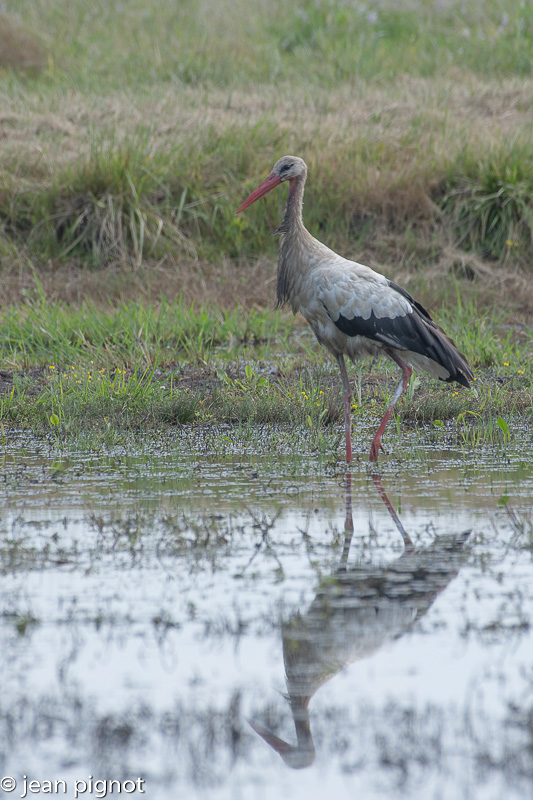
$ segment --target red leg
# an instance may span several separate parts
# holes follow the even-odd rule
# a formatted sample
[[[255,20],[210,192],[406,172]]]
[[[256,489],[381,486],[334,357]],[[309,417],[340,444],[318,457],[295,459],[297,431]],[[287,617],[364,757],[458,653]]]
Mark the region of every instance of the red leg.
[[[372,472],[371,477],[378,492],[388,511],[403,539],[405,547],[407,551],[412,551],[414,547],[413,543],[402,524],[383,487],[381,477],[379,474]]]
[[[343,386],[344,412],[346,447],[346,463],[350,465],[352,458],[351,435],[351,403],[352,397],[350,384],[343,355],[341,353],[337,358],[339,364]]]
[[[386,351],[389,356],[402,368],[402,377],[397,387],[390,404],[373,439],[370,451],[369,460],[374,462],[378,460],[379,451],[381,443],[381,438],[385,428],[392,414],[394,408],[400,396],[407,386],[412,374],[412,369],[397,356],[391,352]]]
[[[348,471],[346,475],[346,511],[344,535],[345,535],[342,558],[339,568],[346,571],[349,552],[354,531],[352,504],[352,495],[351,472]]]

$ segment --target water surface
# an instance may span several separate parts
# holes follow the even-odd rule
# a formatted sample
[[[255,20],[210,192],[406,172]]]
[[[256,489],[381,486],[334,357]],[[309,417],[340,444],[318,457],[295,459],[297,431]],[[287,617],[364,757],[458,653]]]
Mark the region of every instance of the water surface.
[[[522,450],[428,449],[422,457],[404,462],[384,457],[380,481],[362,461],[353,465],[349,481],[342,465],[287,453],[280,457],[233,447],[222,454],[173,442],[106,454],[58,453],[48,444],[19,436],[4,443],[0,556],[0,776],[13,776],[19,784],[10,797],[21,797],[23,779],[64,780],[72,798],[76,780],[142,780],[148,798],[321,798],[325,797],[510,798],[530,796],[533,773],[533,593],[532,534],[533,460]]]

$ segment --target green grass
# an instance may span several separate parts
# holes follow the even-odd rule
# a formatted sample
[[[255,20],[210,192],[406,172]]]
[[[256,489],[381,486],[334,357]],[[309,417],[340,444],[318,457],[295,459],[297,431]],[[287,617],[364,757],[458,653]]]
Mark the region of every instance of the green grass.
[[[100,367],[108,368],[113,365],[126,369],[176,364],[181,361],[206,363],[221,347],[231,350],[234,340],[241,346],[259,345],[264,340],[283,342],[291,331],[293,322],[277,313],[251,311],[244,315],[241,310],[228,311],[187,306],[179,299],[173,303],[163,300],[156,305],[137,302],[124,303],[114,309],[97,308],[89,302],[77,307],[70,307],[58,302],[47,302],[39,288],[37,293],[22,306],[14,305],[5,310],[0,325],[0,351],[2,363],[19,369],[40,366],[45,367],[95,363]]]
[[[515,247],[530,254],[533,243],[533,208],[531,201],[533,194],[533,144],[531,140],[513,140],[488,151],[481,156],[470,148],[459,154],[455,164],[448,167],[450,174],[447,181],[447,191],[442,203],[443,210],[449,213],[456,231],[458,244],[468,249],[500,260],[504,263],[510,258]]]
[[[302,321],[295,327],[298,318],[284,312],[229,310],[205,307],[186,306],[180,298],[172,303],[163,298],[158,303],[124,302],[114,308],[95,307],[90,301],[76,306],[47,300],[37,280],[35,292],[28,295],[25,305],[16,304],[5,309],[0,320],[0,361],[16,370],[93,364],[106,369],[118,366],[128,370],[185,364],[192,366],[246,358],[272,360],[278,369],[285,370],[286,357],[296,350],[308,361],[323,362],[329,359]],[[504,311],[493,308],[480,315],[474,303],[463,301],[456,283],[456,306],[445,305],[435,317],[457,344],[474,368],[527,369],[533,357],[533,337],[530,327],[507,326]],[[255,371],[247,369],[249,388],[255,389],[262,385]],[[232,381],[221,373],[223,382]]]
[[[60,442],[77,441],[89,434],[108,445],[126,432],[141,434],[186,425],[219,426],[226,423],[246,429],[251,425],[287,425],[305,435],[316,449],[338,441],[343,417],[340,380],[333,360],[315,343],[307,329],[294,328],[293,319],[281,314],[229,312],[186,307],[181,303],[152,305],[128,303],[114,310],[102,310],[88,304],[72,308],[40,297],[25,306],[8,308],[0,325],[0,357],[14,369],[0,397],[0,420],[5,434],[13,425],[51,434]],[[469,430],[485,431],[486,438],[506,440],[521,421],[530,420],[533,413],[533,338],[526,328],[520,335],[499,330],[497,314],[472,322],[473,309],[459,298],[456,311],[444,310],[440,318],[473,365],[477,378],[470,390],[438,384],[421,376],[415,380],[398,408],[397,423],[432,422],[436,429],[454,421],[463,440]],[[390,401],[398,377],[396,368],[385,359],[376,364],[367,361],[352,368],[354,426],[376,424]],[[510,427],[503,439],[504,427],[496,421],[502,419]]]
[[[155,0],[148,5],[140,0],[130,0],[123,7],[97,0],[89,7],[80,0],[50,3],[43,0],[7,0],[5,11],[21,16],[29,27],[38,32],[48,47],[50,61],[45,76],[49,83],[100,91],[121,88],[124,75],[134,89],[176,81],[195,87],[208,83],[221,86],[301,80],[304,74],[310,83],[330,86],[337,81],[389,80],[404,72],[427,78],[451,69],[474,71],[481,74],[530,76],[533,53],[533,11],[521,0],[508,0],[504,8],[494,0],[480,4],[455,0],[442,5],[384,2],[377,8],[336,3],[331,0],[304,0],[296,5],[273,0],[267,4],[256,1],[206,2]]]
[[[379,269],[440,311],[436,316],[470,360],[479,379],[470,394],[422,381],[398,407],[397,425],[433,422],[436,437],[449,422],[459,430],[484,430],[489,437],[513,436],[514,420],[530,419],[533,352],[529,328],[509,323],[527,319],[533,300],[533,118],[532,113],[533,11],[520,0],[501,3],[381,3],[377,9],[327,0],[304,0],[300,3],[194,0],[88,4],[79,0],[8,0],[3,6],[0,69],[0,267],[1,281],[0,364],[14,375],[4,380],[0,419],[6,431],[12,424],[48,431],[61,442],[92,431],[106,443],[124,431],[142,431],[181,425],[283,425],[305,432],[316,449],[337,440],[342,408],[336,368],[308,334],[284,314],[271,313],[277,240],[271,236],[281,217],[286,191],[279,189],[239,216],[234,211],[285,151],[302,154],[310,167],[304,217],[311,232],[335,250]],[[366,363],[354,369],[356,423],[373,424],[390,398],[396,377],[394,367]],[[262,275],[250,290],[248,275]],[[245,290],[248,310],[238,307]]]

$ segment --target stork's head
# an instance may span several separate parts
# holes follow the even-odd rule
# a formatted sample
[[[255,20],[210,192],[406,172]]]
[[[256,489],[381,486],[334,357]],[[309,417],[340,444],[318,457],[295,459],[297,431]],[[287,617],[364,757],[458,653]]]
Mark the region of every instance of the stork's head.
[[[249,197],[241,204],[236,213],[239,213],[281,183],[287,180],[291,181],[297,179],[305,178],[307,174],[307,167],[303,159],[296,156],[286,155],[279,159],[274,166],[271,173]]]

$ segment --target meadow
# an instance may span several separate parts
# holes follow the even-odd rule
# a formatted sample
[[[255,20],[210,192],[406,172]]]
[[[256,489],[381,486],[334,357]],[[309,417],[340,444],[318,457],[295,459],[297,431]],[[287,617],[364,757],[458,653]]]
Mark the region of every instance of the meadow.
[[[237,218],[234,210],[283,152],[302,154],[310,168],[305,209],[306,226],[330,247],[375,268],[402,284],[432,310],[473,364],[478,382],[470,393],[433,385],[422,376],[399,408],[397,424],[424,421],[439,429],[449,422],[458,437],[492,437],[504,441],[530,423],[532,411],[533,207],[532,74],[533,12],[525,2],[442,3],[384,2],[372,5],[315,0],[292,4],[277,2],[106,2],[7,0],[0,16],[0,294],[1,420],[4,436],[11,425],[48,433],[61,442],[89,434],[93,445],[113,442],[127,430],[136,433],[184,424],[284,423],[316,442],[333,435],[331,423],[342,420],[336,371],[297,318],[273,310],[277,240],[271,236],[281,216],[283,200],[277,192]],[[394,385],[393,368],[368,362],[353,368],[356,414],[377,419]]]

